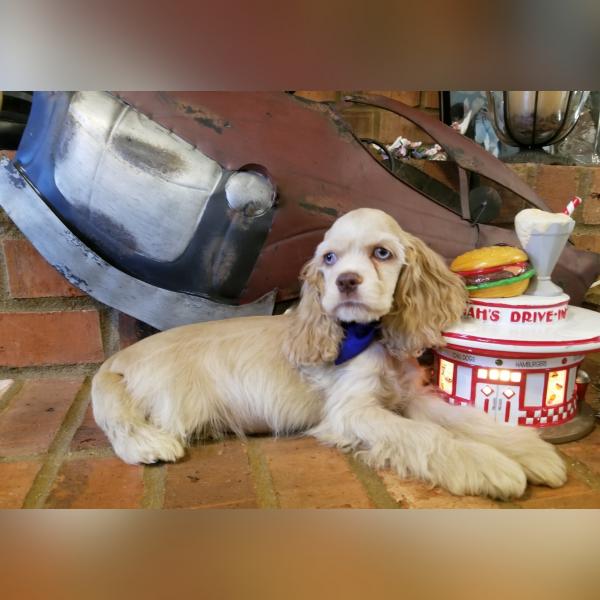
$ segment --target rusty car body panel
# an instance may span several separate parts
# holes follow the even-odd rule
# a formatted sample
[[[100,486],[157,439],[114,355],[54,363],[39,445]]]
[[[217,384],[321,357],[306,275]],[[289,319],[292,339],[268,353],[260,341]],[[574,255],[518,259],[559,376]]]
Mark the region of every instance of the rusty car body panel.
[[[138,176],[147,178],[149,172],[158,177],[156,190],[164,188],[164,176],[154,163],[167,142],[154,141],[148,146],[141,128],[129,136],[120,136],[117,150],[106,141],[121,124],[117,117],[103,128],[101,157],[96,160],[93,179],[104,166],[102,193],[112,194],[110,220],[123,225],[118,246],[109,231],[89,223],[77,189],[86,194],[86,176],[74,187],[65,168],[60,174],[62,185],[58,196],[53,187],[60,165],[52,163],[45,171],[36,166],[42,142],[31,137],[23,141],[13,165],[5,166],[4,189],[0,186],[0,202],[10,214],[18,212],[15,203],[7,198],[27,186],[28,210],[35,211],[35,194],[49,211],[45,227],[54,227],[57,238],[73,242],[61,252],[39,241],[40,230],[25,231],[32,242],[76,286],[82,279],[72,258],[75,239],[85,248],[78,261],[91,254],[128,289],[126,306],[119,299],[119,289],[99,290],[109,278],[95,273],[93,265],[87,265],[85,292],[160,328],[193,321],[232,316],[244,305],[244,314],[263,314],[272,310],[274,301],[283,302],[295,299],[299,293],[298,273],[332,222],[343,213],[362,206],[376,207],[393,215],[404,229],[421,238],[448,260],[474,247],[501,242],[518,243],[512,229],[474,222],[469,207],[469,178],[482,176],[527,206],[548,209],[540,197],[499,160],[431,116],[385,97],[349,97],[336,105],[308,101],[284,92],[115,92],[101,100],[121,106],[120,112],[147,124],[182,148],[177,158],[209,166],[210,182],[195,186],[204,190],[201,202],[212,203],[213,213],[198,209],[187,217],[179,240],[174,219],[161,229],[161,211],[154,205],[152,221],[144,225],[142,218],[119,218],[119,192],[122,205],[140,210],[144,202],[155,202],[152,185],[133,203]],[[417,124],[442,146],[459,172],[458,207],[455,211],[435,202],[390,171],[368,152],[343,117],[345,106],[366,104],[392,112]],[[277,192],[276,202],[259,221],[240,217],[226,203],[223,184],[232,174],[247,171],[264,176]],[[598,256],[567,247],[554,274],[577,304],[598,272]],[[55,147],[71,153],[71,164],[77,164],[79,147],[57,129]],[[180,194],[177,187],[160,195],[168,216],[177,218],[176,199],[170,204],[169,194]],[[179,301],[191,307],[190,311],[177,310],[176,321],[158,318]],[[136,309],[135,294],[149,294],[156,290],[156,307],[147,297]],[[174,243],[153,244],[163,231]],[[144,241],[140,258],[140,244],[128,245],[130,238]],[[128,186],[116,185],[128,173]],[[101,193],[94,210],[103,210]],[[46,156],[56,157],[55,149],[47,148]],[[26,230],[27,215],[19,213]],[[222,307],[211,316],[215,303]],[[55,158],[43,158],[44,165]],[[186,202],[195,202],[193,193]]]

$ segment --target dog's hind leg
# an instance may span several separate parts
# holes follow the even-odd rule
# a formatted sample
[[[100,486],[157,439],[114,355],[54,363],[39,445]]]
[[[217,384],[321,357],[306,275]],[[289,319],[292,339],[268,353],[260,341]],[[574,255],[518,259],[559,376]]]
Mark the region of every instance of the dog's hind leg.
[[[127,390],[123,376],[109,370],[105,364],[94,377],[92,383],[92,403],[95,420],[109,438],[117,455],[124,461],[131,464],[144,463],[148,464],[160,461],[175,461],[184,455],[184,447],[178,437],[159,428],[146,420],[143,409],[136,403]]]

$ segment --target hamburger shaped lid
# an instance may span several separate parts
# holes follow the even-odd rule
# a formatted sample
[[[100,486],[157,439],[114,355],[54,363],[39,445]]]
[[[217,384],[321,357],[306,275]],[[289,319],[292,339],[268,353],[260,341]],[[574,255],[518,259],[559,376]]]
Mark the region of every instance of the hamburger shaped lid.
[[[525,292],[535,271],[529,262],[527,254],[518,248],[506,245],[498,245],[471,250],[455,258],[451,264],[450,269],[461,276],[464,280],[470,296],[477,298],[497,298],[518,296]]]

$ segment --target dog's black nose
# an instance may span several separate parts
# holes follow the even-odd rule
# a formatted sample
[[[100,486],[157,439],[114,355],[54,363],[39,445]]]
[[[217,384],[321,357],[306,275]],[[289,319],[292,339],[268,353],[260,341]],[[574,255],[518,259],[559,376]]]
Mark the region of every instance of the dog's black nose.
[[[336,280],[336,284],[340,292],[343,293],[348,294],[356,290],[357,287],[362,283],[363,279],[359,274],[352,272],[347,272],[339,275]]]

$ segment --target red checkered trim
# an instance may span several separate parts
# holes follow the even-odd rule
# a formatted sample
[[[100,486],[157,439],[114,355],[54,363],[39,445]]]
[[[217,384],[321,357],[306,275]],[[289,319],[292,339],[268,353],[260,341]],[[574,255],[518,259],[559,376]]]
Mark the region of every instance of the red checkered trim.
[[[518,424],[533,427],[540,428],[559,425],[568,422],[576,415],[577,409],[577,396],[575,392],[570,399],[562,405],[555,407],[529,407],[524,411],[525,415],[519,417]],[[535,416],[535,412],[541,412],[540,416]]]

